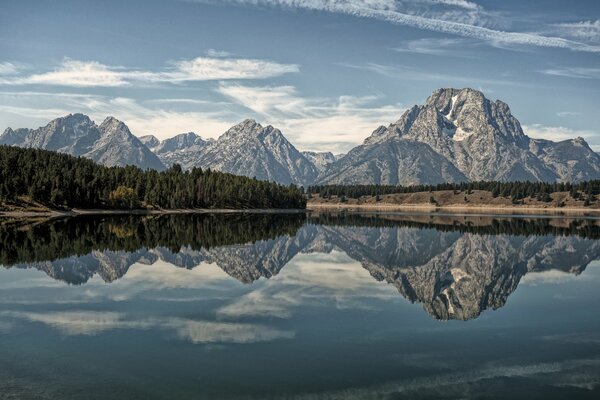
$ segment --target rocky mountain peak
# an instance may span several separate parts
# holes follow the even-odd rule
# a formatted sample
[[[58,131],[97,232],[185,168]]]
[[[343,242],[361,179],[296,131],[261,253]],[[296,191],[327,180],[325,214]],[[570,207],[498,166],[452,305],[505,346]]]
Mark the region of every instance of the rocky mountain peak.
[[[307,151],[303,151],[302,154],[316,167],[319,172],[323,172],[327,167],[330,164],[337,160],[336,156],[331,152],[321,152]]]
[[[584,140],[579,138],[559,143],[530,139],[523,131],[519,122],[512,114],[508,105],[500,100],[490,101],[480,91],[469,88],[443,88],[433,92],[423,105],[416,105],[406,110],[398,121],[386,127],[380,126],[361,145],[354,148],[343,158],[331,164],[318,178],[317,183],[383,183],[387,184],[410,183],[436,183],[441,181],[480,180],[519,181],[578,181],[600,176],[600,156],[592,151]]]
[[[118,131],[123,132],[127,132],[125,133],[131,134],[128,127],[122,122],[114,117],[108,116],[102,123],[99,127],[100,130],[105,133],[113,133]]]
[[[576,146],[590,148],[588,143],[587,143],[583,137],[579,136],[573,139],[572,138],[572,143]]]
[[[225,139],[229,140],[237,137],[254,137],[258,135],[263,129],[262,125],[258,123],[253,119],[247,119],[232,127],[221,136],[218,140]]]
[[[201,148],[213,143],[214,139],[205,140],[195,133],[193,132],[186,132],[164,140],[157,145],[152,147],[152,151],[157,154],[166,165],[170,165],[174,163],[178,163],[185,166],[188,158],[192,157],[192,155],[183,153],[195,153]]]
[[[140,141],[149,148],[152,149],[156,147],[160,144],[160,140],[153,135],[145,135],[145,136],[138,137]]]
[[[4,136],[0,137],[0,144],[7,144],[21,147],[45,149],[88,158],[105,165],[112,166],[134,165],[144,169],[149,168],[160,170],[165,168],[160,161],[139,139],[132,135],[127,126],[122,122],[113,117],[107,117],[99,127],[89,117],[83,114],[69,114],[69,115],[50,121],[46,126],[35,129],[24,129],[11,130]]]

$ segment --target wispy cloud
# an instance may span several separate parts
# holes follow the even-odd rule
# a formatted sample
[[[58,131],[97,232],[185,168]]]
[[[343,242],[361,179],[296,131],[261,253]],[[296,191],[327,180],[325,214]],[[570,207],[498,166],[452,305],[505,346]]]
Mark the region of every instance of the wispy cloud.
[[[225,51],[221,51],[213,49],[210,49],[206,51],[206,55],[209,57],[229,57],[233,56],[233,54],[229,52]]]
[[[0,76],[3,75],[13,75],[18,73],[24,68],[23,65],[15,63],[9,62],[0,62]]]
[[[28,119],[37,118],[40,124],[45,124],[51,119],[71,113],[78,112],[85,113],[97,121],[102,121],[106,116],[111,115],[125,122],[134,134],[140,136],[148,134],[153,134],[162,139],[192,130],[204,137],[216,137],[224,132],[242,117],[218,102],[213,103],[192,99],[185,99],[190,102],[199,101],[203,103],[203,110],[181,110],[181,99],[171,103],[168,99],[155,100],[145,103],[128,97],[113,97],[100,95],[38,92],[0,92],[0,112],[15,114]],[[43,104],[37,107],[31,105],[45,97]],[[52,98],[52,107],[43,106]]]
[[[447,5],[454,6],[468,10],[478,10],[482,8],[482,7],[474,2],[465,0],[429,0],[428,2],[435,4],[442,4]],[[427,0],[424,1],[427,2]]]
[[[436,18],[410,13],[401,8],[406,6],[405,2],[397,2],[382,0],[338,0],[334,1],[320,0],[225,0],[231,3],[250,5],[258,5],[275,6],[313,10],[344,14],[364,18],[375,19],[395,24],[426,30],[482,40],[488,42],[509,45],[522,45],[568,49],[573,51],[600,52],[600,46],[583,43],[559,37],[545,36],[536,33],[503,31],[479,26],[465,21],[464,14],[445,13],[444,17]],[[448,5],[451,3],[465,7],[476,7],[475,3],[464,1],[440,1],[435,3]],[[467,20],[474,19],[470,15]]]
[[[475,76],[462,76],[425,70],[405,65],[390,65],[370,62],[362,64],[342,63],[339,65],[349,68],[371,72],[388,78],[401,79],[419,80],[431,82],[438,82],[443,86],[466,85],[470,86],[477,85],[489,85],[518,86],[525,87],[534,85],[524,82],[518,82],[507,79],[497,79],[479,78]],[[539,88],[539,84],[535,87]]]
[[[189,60],[173,61],[163,71],[155,71],[133,70],[122,67],[105,65],[95,61],[85,61],[66,59],[54,70],[25,76],[21,75],[0,78],[0,84],[9,85],[27,85],[32,84],[83,87],[114,87],[127,86],[137,83],[180,83],[194,81],[264,79],[278,76],[289,73],[299,72],[299,66],[294,64],[283,64],[266,60],[239,58],[226,58],[228,53],[217,53],[213,50],[214,57],[199,57]],[[6,63],[0,65],[0,71],[5,70],[10,71],[14,69],[12,64]]]
[[[398,104],[374,106],[380,99],[376,96],[341,96],[329,98],[308,98],[301,96],[293,86],[250,86],[221,82],[216,88],[216,92],[224,97],[223,101],[213,100],[177,98],[154,99],[142,102],[132,98],[60,93],[0,91],[0,112],[15,114],[28,119],[36,117],[41,125],[49,120],[68,113],[79,112],[89,115],[96,121],[101,121],[108,115],[112,115],[126,123],[135,135],[153,134],[162,139],[183,132],[193,131],[203,136],[216,138],[232,126],[245,118],[251,117],[279,128],[295,145],[304,150],[323,150],[344,152],[359,143],[381,124],[386,125],[398,119],[405,108]],[[45,99],[38,108],[32,106],[41,99]],[[52,107],[42,106],[48,104],[48,99],[52,99]]]
[[[582,67],[562,67],[560,68],[545,69],[540,71],[544,74],[549,75],[565,77],[573,78],[586,79],[600,79],[600,68]]]
[[[472,40],[460,38],[424,38],[407,41],[396,47],[391,49],[398,52],[441,56],[465,57],[465,47],[474,44]]]
[[[594,20],[596,21],[589,20],[591,21],[583,21],[577,22],[556,24],[555,27],[559,29],[557,30],[571,37],[592,42],[600,41],[600,20]]]
[[[560,126],[547,126],[540,124],[531,124],[522,126],[524,132],[530,137],[558,141],[572,139],[576,137],[582,137],[587,140],[597,138],[600,132],[596,132],[588,130],[577,130]]]
[[[219,93],[256,113],[261,119],[281,129],[290,140],[302,149],[340,151],[346,151],[354,145],[361,142],[369,133],[382,124],[386,125],[398,119],[405,108],[400,105],[372,106],[378,100],[378,96],[340,96],[336,98],[308,98],[300,96],[294,86],[255,87],[222,83],[218,89]]]
[[[582,114],[580,112],[568,111],[561,111],[556,113],[557,116],[561,117],[578,116]]]
[[[56,85],[81,87],[104,86],[112,87],[119,86],[124,86],[128,84],[126,77],[127,73],[113,69],[107,66],[94,61],[88,61],[88,62],[66,59],[62,63],[58,68],[53,71],[7,80],[0,83],[17,85],[28,84]]]

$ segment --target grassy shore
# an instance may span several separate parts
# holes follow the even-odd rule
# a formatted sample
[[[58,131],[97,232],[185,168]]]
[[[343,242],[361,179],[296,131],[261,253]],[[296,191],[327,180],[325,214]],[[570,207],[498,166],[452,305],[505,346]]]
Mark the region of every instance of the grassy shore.
[[[576,213],[580,214],[593,213],[600,213],[600,202],[595,200],[586,205],[583,199],[573,199],[568,192],[557,192],[551,194],[551,201],[546,202],[532,198],[526,198],[519,201],[515,204],[510,197],[493,197],[492,192],[476,190],[469,192],[461,192],[449,190],[441,191],[393,194],[377,196],[363,196],[359,198],[345,198],[341,197],[323,198],[314,196],[308,200],[307,209],[312,210],[342,210],[397,211],[408,211],[429,212],[439,210],[451,212],[512,213],[516,212],[525,213]]]

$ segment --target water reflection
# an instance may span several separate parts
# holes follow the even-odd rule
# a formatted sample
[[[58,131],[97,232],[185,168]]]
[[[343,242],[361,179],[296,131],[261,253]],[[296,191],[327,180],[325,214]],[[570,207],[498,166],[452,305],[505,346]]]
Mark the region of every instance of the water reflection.
[[[261,278],[272,279],[293,259],[303,255],[331,254],[349,257],[360,264],[373,278],[372,282],[383,281],[396,287],[399,293],[411,302],[420,303],[428,314],[439,320],[467,320],[477,318],[484,310],[501,308],[527,274],[531,279],[580,275],[592,260],[600,259],[600,223],[595,220],[577,220],[565,218],[505,218],[486,216],[314,214],[268,214],[248,215],[203,214],[197,215],[130,216],[65,218],[42,222],[7,220],[0,225],[0,264],[9,269],[38,269],[52,278],[73,285],[84,285],[96,276],[108,283],[115,282],[130,273],[134,276],[141,271],[129,270],[135,265],[155,266],[165,262],[190,271],[202,265],[202,272],[211,271],[212,277],[220,275],[208,266],[218,266],[222,274],[249,285]],[[259,313],[280,316],[289,311],[277,301],[302,301],[301,293],[283,293],[285,285],[276,281],[241,297],[219,311],[219,315],[240,317]],[[316,281],[334,287],[336,283],[351,291],[353,283],[351,274],[340,280],[338,275],[329,282],[322,261],[305,273],[295,277],[304,290],[314,286]],[[54,315],[51,321],[42,313],[9,314],[3,316],[44,322],[62,329],[80,329],[77,315]],[[128,326],[119,315],[102,313],[93,315],[91,326],[99,332],[112,325]],[[224,337],[229,330],[252,331],[260,328],[221,326],[206,322],[192,331],[219,332]],[[147,320],[132,323],[173,327],[179,335],[192,328],[181,321]],[[163,269],[145,269],[142,273],[164,283],[168,281]],[[290,333],[258,331],[256,337],[289,337]],[[210,281],[207,276],[200,274],[198,280],[190,280],[190,288]],[[66,328],[59,321],[70,321]],[[167,273],[171,279],[179,275]]]

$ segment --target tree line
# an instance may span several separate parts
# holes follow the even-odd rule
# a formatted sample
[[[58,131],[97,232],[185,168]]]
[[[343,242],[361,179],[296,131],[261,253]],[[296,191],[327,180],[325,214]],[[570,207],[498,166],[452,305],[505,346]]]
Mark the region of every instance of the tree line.
[[[408,186],[396,185],[317,185],[309,186],[307,190],[309,198],[316,194],[323,198],[330,198],[334,196],[352,198],[359,198],[363,196],[377,196],[393,194],[442,191],[451,190],[456,194],[464,192],[468,194],[475,190],[490,191],[494,197],[510,197],[514,201],[529,198],[535,198],[541,201],[551,201],[550,194],[557,192],[569,192],[573,198],[591,201],[600,193],[600,179],[575,183],[562,182],[558,183],[538,182],[511,182],[483,181],[452,183],[444,183],[433,185],[412,185]]]
[[[145,170],[132,166],[120,167],[106,167],[87,159],[45,150],[0,146],[0,203],[18,202],[24,196],[51,208],[63,209],[84,208],[130,209],[147,208],[177,209],[182,208],[236,208],[247,209],[270,208],[305,208],[306,200],[303,190],[293,185],[286,186],[266,181],[198,168],[186,172],[177,164],[165,171]]]

